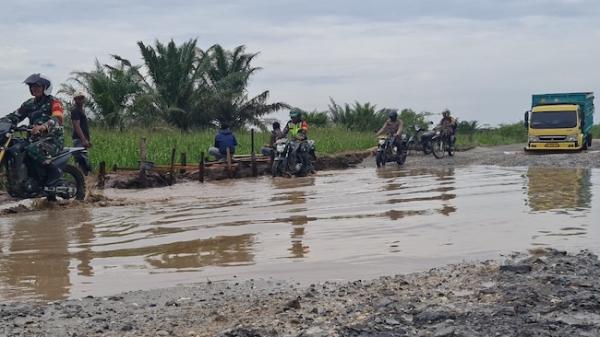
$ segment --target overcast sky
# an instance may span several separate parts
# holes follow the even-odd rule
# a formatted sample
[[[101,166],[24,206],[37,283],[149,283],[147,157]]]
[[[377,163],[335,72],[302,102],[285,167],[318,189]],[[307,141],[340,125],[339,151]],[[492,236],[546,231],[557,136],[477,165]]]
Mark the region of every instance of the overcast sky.
[[[216,1],[158,0],[3,0],[0,16],[0,116],[12,111],[29,96],[22,80],[33,72],[44,72],[57,84],[66,80],[72,71],[92,70],[96,57],[102,62],[110,61],[108,54],[117,54],[140,63],[136,41],[151,43],[156,39],[166,42],[173,37],[177,43],[198,37],[198,46],[205,49],[217,42],[229,50],[244,43],[248,52],[260,52],[253,65],[265,68],[256,74],[250,86],[252,94],[269,89],[272,101],[282,101],[307,110],[325,110],[331,96],[339,103],[370,102],[380,108],[411,108],[415,110],[438,112],[447,107],[460,119],[493,124],[519,121],[529,106],[531,93],[574,91],[600,91],[598,64],[600,57],[600,1],[594,0],[327,0],[313,1],[291,0]]]

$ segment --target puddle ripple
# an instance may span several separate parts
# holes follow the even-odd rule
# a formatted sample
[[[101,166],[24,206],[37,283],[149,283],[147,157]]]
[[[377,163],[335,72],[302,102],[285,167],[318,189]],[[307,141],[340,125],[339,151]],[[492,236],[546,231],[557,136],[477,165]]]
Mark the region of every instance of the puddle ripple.
[[[110,196],[136,201],[134,207],[76,208],[57,211],[51,210],[0,218],[0,298],[49,300],[90,295],[104,295],[126,290],[154,288],[201,281],[238,278],[269,277],[310,282],[329,279],[363,279],[380,275],[408,272],[466,259],[495,258],[500,253],[546,246],[568,249],[595,248],[600,234],[591,220],[599,216],[597,196],[600,175],[598,170],[477,167],[405,170],[390,167],[383,170],[366,169],[326,172],[313,177],[293,179],[264,178],[203,184],[189,183],[162,189],[139,191],[105,191]]]

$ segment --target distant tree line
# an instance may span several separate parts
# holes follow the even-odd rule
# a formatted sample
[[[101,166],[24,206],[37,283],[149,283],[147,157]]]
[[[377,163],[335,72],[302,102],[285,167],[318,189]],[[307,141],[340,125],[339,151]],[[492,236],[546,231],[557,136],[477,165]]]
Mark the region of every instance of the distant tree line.
[[[165,123],[183,130],[213,126],[219,123],[227,123],[236,129],[245,125],[263,126],[260,117],[281,109],[288,108],[287,104],[280,102],[268,103],[269,91],[265,91],[254,97],[249,96],[247,87],[251,78],[260,68],[251,65],[257,54],[246,53],[244,45],[229,51],[217,44],[204,51],[197,47],[197,40],[193,39],[178,46],[172,39],[167,45],[158,41],[152,46],[137,42],[144,64],[136,65],[117,55],[111,55],[114,64],[102,64],[97,60],[94,70],[87,72],[79,71],[73,73],[67,83],[62,84],[59,92],[70,98],[78,91],[83,90],[88,94],[88,107],[94,115],[96,122],[111,128],[122,128],[133,125],[147,126]]]

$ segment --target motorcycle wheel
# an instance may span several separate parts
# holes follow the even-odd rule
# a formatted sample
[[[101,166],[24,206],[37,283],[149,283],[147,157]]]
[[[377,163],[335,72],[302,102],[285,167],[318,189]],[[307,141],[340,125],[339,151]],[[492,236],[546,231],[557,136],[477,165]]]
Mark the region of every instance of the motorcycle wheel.
[[[7,176],[5,172],[1,167],[0,170],[0,190],[5,191],[7,191],[8,187],[8,183]]]
[[[271,171],[272,175],[272,177],[277,177],[279,174],[280,169],[279,171],[280,160],[274,159],[276,160],[273,160]]]
[[[432,153],[431,143],[428,143],[423,145],[423,153],[426,155],[428,155]]]
[[[440,159],[442,159],[445,155],[445,145],[444,147],[445,142],[443,142],[441,138],[437,138],[437,139],[432,140],[432,152],[435,158]]]
[[[405,148],[403,148],[398,155],[397,163],[398,165],[402,165],[406,162],[407,154],[407,149]]]
[[[82,172],[78,168],[74,166],[69,164],[62,170],[63,172],[62,179],[65,183],[65,185],[69,185],[71,187],[75,187],[76,191],[74,197],[77,200],[84,200],[85,196],[85,190],[86,188],[85,179]],[[48,196],[47,199],[51,201],[56,201],[56,196]]]
[[[385,157],[385,153],[382,151],[378,151],[376,155],[376,163],[378,168],[381,167],[385,166],[386,159]]]
[[[454,154],[454,146],[450,146],[452,145],[452,136],[449,136],[444,143],[447,150],[447,152],[449,156],[453,156]]]

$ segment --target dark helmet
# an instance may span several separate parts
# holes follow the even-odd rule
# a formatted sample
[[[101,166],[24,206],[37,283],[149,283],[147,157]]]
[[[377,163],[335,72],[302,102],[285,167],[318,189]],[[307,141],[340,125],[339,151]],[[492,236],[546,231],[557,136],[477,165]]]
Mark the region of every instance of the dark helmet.
[[[450,110],[448,109],[446,109],[442,111],[442,116],[446,117],[450,116]]]
[[[302,114],[300,110],[296,108],[292,108],[294,109],[291,109],[289,115],[290,113],[290,118],[295,122],[299,121],[301,118],[301,114]]]
[[[396,120],[398,116],[398,114],[396,110],[390,110],[388,113],[388,117],[392,120]]]
[[[225,130],[225,129],[229,129],[230,126],[228,122],[226,121],[221,121],[220,124],[220,129]]]
[[[275,129],[279,129],[281,128],[280,123],[276,121],[277,122],[273,122],[272,125],[272,127],[275,131]]]
[[[37,84],[41,86],[44,90],[44,94],[46,95],[50,95],[52,91],[52,84],[50,80],[45,76],[39,73],[34,73],[25,79],[23,82],[24,83],[31,87],[32,85]]]

